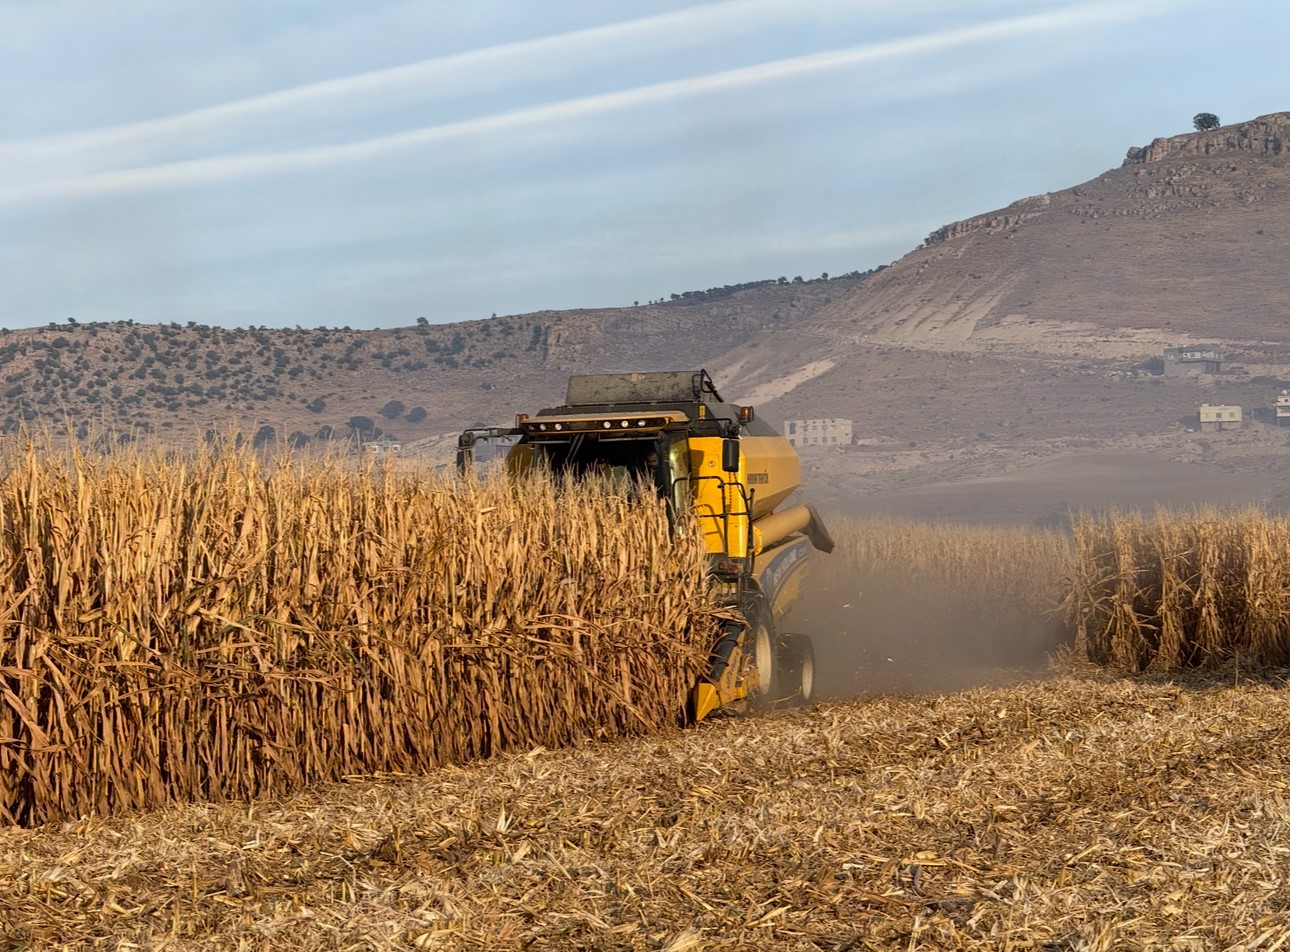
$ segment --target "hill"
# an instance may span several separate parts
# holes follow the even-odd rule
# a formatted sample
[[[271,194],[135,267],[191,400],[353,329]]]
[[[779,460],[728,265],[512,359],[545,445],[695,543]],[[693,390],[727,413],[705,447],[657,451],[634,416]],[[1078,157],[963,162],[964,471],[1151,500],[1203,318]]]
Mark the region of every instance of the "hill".
[[[758,335],[728,354],[716,370],[720,379],[748,380],[767,412],[781,418],[848,417],[856,420],[865,451],[812,455],[817,486],[841,503],[876,494],[866,507],[900,506],[886,490],[925,492],[929,486],[998,479],[1056,458],[1080,458],[1106,451],[1131,455],[1135,462],[1105,475],[1102,505],[1127,488],[1178,477],[1173,464],[1212,466],[1191,473],[1193,488],[1220,482],[1232,490],[1204,500],[1282,502],[1286,496],[1284,436],[1266,426],[1277,390],[1290,374],[1290,292],[1279,276],[1290,235],[1290,167],[1282,150],[1290,115],[1281,113],[1207,132],[1173,137],[1130,149],[1124,164],[1074,188],[1029,198],[937,230],[918,248],[838,300],[805,317],[788,336]],[[1219,375],[1162,377],[1159,370],[1164,347],[1203,342],[1216,346],[1230,358]],[[1238,434],[1193,434],[1200,403],[1239,404],[1257,424]],[[993,515],[1061,513],[1073,497],[1068,486],[1039,508],[1004,504]],[[1237,486],[1235,481],[1252,475],[1261,486]],[[1176,501],[1201,501],[1193,492]]]
[[[849,321],[859,332],[906,340],[1023,339],[1042,349],[1047,335],[1015,331],[1049,322],[1086,325],[1101,330],[1149,328],[1206,339],[1284,341],[1290,290],[1279,275],[1290,234],[1290,157],[1282,153],[1282,140],[1290,141],[1290,114],[1282,113],[1211,131],[1155,140],[1149,146],[1131,149],[1122,166],[1072,188],[1018,200],[1005,208],[942,227],[891,270],[817,316],[822,325]]]
[[[786,280],[677,296],[675,301],[627,308],[535,313],[447,325],[420,324],[391,330],[224,328],[177,324],[53,324],[40,328],[0,331],[0,432],[13,432],[22,425],[96,424],[128,439],[150,434],[174,442],[192,442],[211,429],[222,431],[236,423],[249,439],[305,441],[385,434],[403,440],[423,439],[477,422],[497,422],[521,407],[559,399],[565,375],[586,368],[666,369],[711,361],[753,334],[786,327],[852,289],[864,278],[858,275],[828,280]]]
[[[1281,435],[1262,427],[1210,438],[1186,433],[1200,403],[1235,403],[1265,421],[1277,389],[1290,374],[1289,289],[1280,275],[1290,235],[1290,170],[1284,150],[1290,112],[1131,147],[1123,163],[1086,182],[943,226],[900,260],[877,272],[808,280],[781,278],[681,294],[645,305],[506,316],[481,321],[366,331],[344,329],[230,330],[196,325],[56,325],[0,335],[0,431],[26,424],[97,421],[120,433],[187,443],[235,423],[249,439],[298,445],[352,436],[391,436],[436,460],[446,459],[447,434],[559,401],[568,373],[706,366],[729,398],[755,403],[768,420],[846,416],[856,421],[860,447],[806,454],[813,487],[839,504],[887,505],[887,494],[993,478],[1068,455],[1106,450],[1170,465],[1209,465],[1202,482],[1254,474],[1264,483],[1217,499],[1290,500]],[[1163,377],[1158,372],[1163,347],[1191,343],[1213,343],[1230,358],[1219,376]],[[1057,499],[1018,512],[1041,518],[1063,508]],[[1122,471],[1107,477],[1108,492],[1125,479]]]

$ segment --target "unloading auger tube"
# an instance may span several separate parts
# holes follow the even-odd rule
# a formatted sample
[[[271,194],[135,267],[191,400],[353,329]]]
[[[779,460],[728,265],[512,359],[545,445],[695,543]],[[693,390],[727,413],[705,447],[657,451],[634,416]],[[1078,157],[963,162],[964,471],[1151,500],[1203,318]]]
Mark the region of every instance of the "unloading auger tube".
[[[692,691],[690,715],[697,721],[718,709],[735,710],[811,699],[814,688],[814,654],[806,636],[782,632],[780,621],[801,593],[811,550],[831,552],[834,544],[813,505],[787,503],[800,484],[800,463],[792,444],[756,416],[752,407],[724,403],[706,370],[572,376],[562,405],[516,416],[514,427],[481,427],[464,431],[458,442],[458,465],[463,471],[483,460],[486,447],[492,459],[503,458],[508,472],[520,476],[536,465],[577,476],[595,473],[617,478],[626,491],[646,484],[667,501],[671,517],[690,509],[700,522],[709,556],[709,573],[722,621],[707,672]]]

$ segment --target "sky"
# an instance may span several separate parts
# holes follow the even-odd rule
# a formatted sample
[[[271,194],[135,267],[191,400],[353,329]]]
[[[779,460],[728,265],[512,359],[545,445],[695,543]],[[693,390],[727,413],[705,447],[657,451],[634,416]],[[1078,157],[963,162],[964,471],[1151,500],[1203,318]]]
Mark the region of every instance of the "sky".
[[[1127,148],[1189,131],[1196,112],[1213,112],[1226,124],[1290,109],[1284,57],[1259,51],[1261,39],[1290,34],[1290,5],[1270,0],[695,0],[452,0],[0,0],[0,327],[119,320],[235,326],[385,328],[554,309],[632,305],[690,290],[769,278],[838,274],[890,264],[944,224],[1091,179],[1122,162]]]

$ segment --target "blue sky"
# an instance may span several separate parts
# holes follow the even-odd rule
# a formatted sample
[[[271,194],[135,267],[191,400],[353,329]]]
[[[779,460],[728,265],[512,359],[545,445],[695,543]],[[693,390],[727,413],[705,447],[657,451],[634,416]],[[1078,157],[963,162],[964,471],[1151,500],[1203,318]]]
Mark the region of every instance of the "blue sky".
[[[0,326],[19,327],[68,319],[245,325],[387,327],[538,310],[621,305],[726,283],[867,269],[899,258],[942,224],[1089,179],[1121,162],[1128,147],[1189,130],[1196,111],[1216,112],[1226,124],[1290,108],[1283,57],[1262,41],[1288,35],[1290,5],[1263,0],[900,0],[717,0],[705,3],[584,0],[342,3],[330,0],[0,0]]]

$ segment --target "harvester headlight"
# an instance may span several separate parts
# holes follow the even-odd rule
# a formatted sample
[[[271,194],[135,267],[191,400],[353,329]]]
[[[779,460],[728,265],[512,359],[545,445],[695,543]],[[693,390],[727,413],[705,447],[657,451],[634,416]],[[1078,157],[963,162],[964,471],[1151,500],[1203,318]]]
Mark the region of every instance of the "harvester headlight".
[[[644,427],[646,424],[646,420],[642,419],[641,419],[637,421],[637,426],[640,427]]]
[[[605,429],[609,429],[612,425],[610,421],[606,420],[605,422],[604,420],[603,426]]]
[[[553,426],[554,430],[559,431],[563,429],[563,425],[559,423],[555,423]]]
[[[631,424],[628,420],[622,420],[620,424],[621,427],[626,428]]]
[[[541,431],[546,431],[548,426],[544,423],[540,423],[537,428]]]

